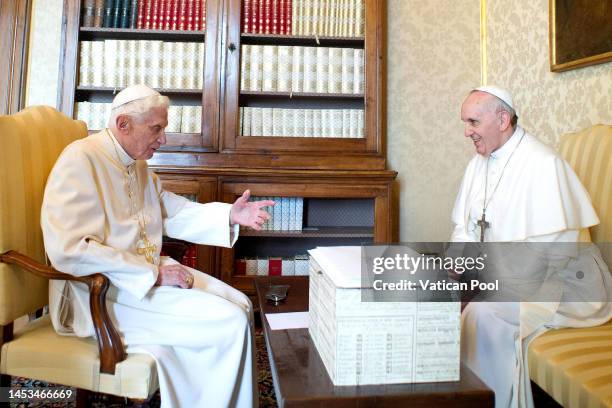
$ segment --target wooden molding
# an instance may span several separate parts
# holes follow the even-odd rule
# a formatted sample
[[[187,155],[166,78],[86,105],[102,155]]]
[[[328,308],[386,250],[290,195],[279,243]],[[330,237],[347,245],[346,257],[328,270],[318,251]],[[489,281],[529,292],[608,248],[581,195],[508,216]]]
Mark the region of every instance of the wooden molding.
[[[25,106],[25,83],[27,67],[28,42],[32,4],[32,0],[1,0],[0,5],[0,74],[0,110],[0,114],[14,114]]]

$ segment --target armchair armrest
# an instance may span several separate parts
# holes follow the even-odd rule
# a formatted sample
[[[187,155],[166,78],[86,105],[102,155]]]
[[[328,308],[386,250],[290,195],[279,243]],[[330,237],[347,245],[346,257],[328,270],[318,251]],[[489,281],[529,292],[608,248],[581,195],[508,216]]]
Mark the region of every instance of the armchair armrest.
[[[0,262],[19,266],[38,276],[49,279],[77,281],[88,284],[90,295],[90,309],[98,344],[100,359],[100,373],[114,374],[116,364],[126,359],[126,354],[121,339],[108,314],[105,301],[106,295],[109,285],[109,281],[107,277],[101,274],[95,274],[83,277],[77,277],[60,272],[49,266],[40,263],[27,256],[11,250],[0,255]]]

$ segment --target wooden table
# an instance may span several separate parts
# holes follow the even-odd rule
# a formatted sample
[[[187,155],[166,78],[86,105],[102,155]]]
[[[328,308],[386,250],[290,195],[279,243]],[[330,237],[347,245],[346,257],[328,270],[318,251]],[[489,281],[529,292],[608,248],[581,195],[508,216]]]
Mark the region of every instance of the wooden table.
[[[308,310],[308,277],[258,277],[255,284],[260,305],[260,311],[277,400],[280,407],[321,407],[332,408],[355,407],[395,407],[403,406],[412,407],[494,407],[494,393],[473,373],[465,366],[461,366],[460,381],[431,383],[356,386],[334,386],[330,379],[315,347],[311,340],[307,329],[280,330],[272,331],[265,317],[265,313],[296,312]],[[270,284],[290,284],[287,300],[276,306],[265,299],[265,291]]]

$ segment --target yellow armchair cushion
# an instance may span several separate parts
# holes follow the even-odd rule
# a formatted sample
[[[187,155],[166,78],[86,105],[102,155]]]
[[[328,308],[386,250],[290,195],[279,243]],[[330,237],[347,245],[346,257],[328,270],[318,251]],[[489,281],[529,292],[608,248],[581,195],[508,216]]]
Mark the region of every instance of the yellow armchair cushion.
[[[15,376],[35,378],[44,381],[105,393],[124,396],[130,398],[147,399],[159,388],[155,360],[147,354],[129,354],[126,360],[118,364],[114,375],[100,373],[97,342],[92,338],[81,338],[58,335],[53,329],[49,317],[45,316],[26,326],[22,331],[15,334],[14,340],[1,346],[0,373]]]
[[[9,250],[16,250],[44,264],[45,258],[40,220],[41,203],[47,178],[60,153],[72,141],[87,136],[87,130],[84,122],[73,120],[53,108],[44,106],[36,106],[25,109],[14,115],[0,116],[0,136],[2,140],[0,150],[0,254]],[[0,325],[5,325],[23,315],[32,312],[48,303],[47,280],[39,278],[16,267],[0,263]]]
[[[612,321],[602,326],[586,328],[568,328],[548,331],[531,342],[528,352],[528,361],[530,378],[560,404],[566,407],[587,407],[591,408],[612,407]]]

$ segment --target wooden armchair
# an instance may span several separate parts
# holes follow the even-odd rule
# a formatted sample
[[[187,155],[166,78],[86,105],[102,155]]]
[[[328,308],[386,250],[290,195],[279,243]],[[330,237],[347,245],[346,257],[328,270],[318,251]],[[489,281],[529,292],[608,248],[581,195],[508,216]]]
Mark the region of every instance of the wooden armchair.
[[[159,388],[154,359],[147,354],[126,354],[122,341],[107,313],[105,299],[109,281],[104,275],[98,274],[81,278],[61,273],[46,265],[40,221],[40,211],[46,180],[53,165],[64,147],[74,140],[87,136],[87,129],[83,122],[71,119],[50,107],[39,106],[28,108],[12,116],[0,116],[0,229],[0,372],[3,386],[9,386],[10,376],[26,377],[85,390],[116,395],[138,400],[147,400]],[[48,279],[73,280],[86,283],[90,289],[90,307],[97,339],[58,335],[53,328],[48,315],[29,323],[22,329],[13,332],[13,323],[18,317],[37,311],[48,303]]]

